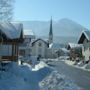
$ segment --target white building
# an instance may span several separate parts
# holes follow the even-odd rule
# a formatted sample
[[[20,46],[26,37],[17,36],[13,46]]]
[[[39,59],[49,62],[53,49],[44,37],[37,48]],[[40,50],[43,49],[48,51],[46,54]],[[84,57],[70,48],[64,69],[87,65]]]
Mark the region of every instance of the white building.
[[[68,43],[67,49],[70,51],[69,55],[71,60],[80,60],[82,56],[82,45],[81,44],[73,43]]]
[[[84,57],[85,60],[90,60],[90,31],[83,31],[81,34],[81,35],[78,41],[78,44],[83,44],[82,49],[82,53]]]
[[[22,56],[30,56],[31,54],[31,43],[34,38],[35,40],[35,36],[34,33],[30,30],[25,30],[23,31],[24,37],[24,41],[22,45],[21,43],[19,50],[19,54]]]
[[[43,58],[47,58],[47,52],[48,46],[48,42],[42,39],[38,39],[33,42],[32,43],[32,56],[39,56]]]

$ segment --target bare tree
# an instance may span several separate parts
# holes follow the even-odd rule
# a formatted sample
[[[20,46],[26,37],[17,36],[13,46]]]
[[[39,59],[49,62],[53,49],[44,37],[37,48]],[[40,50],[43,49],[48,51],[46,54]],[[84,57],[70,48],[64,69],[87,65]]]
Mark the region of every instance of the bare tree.
[[[11,21],[12,19],[13,13],[13,9],[14,5],[13,7],[14,1],[15,0],[0,0],[0,21]]]

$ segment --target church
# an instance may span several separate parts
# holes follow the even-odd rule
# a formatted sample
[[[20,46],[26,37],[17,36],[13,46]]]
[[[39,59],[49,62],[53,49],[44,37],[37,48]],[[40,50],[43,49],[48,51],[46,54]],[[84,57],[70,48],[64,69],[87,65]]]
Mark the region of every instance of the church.
[[[49,56],[49,52],[50,54],[49,49],[49,45],[53,43],[53,37],[52,24],[52,19],[51,17],[50,24],[50,28],[48,41],[47,41],[43,39],[39,38],[32,42],[32,56],[40,56],[42,58],[48,58]]]
[[[59,57],[61,52],[63,52],[61,46],[60,48],[60,44],[56,43],[53,42],[53,30],[52,19],[51,17],[50,24],[49,33],[48,40],[43,40],[45,39],[39,38],[37,39],[32,42],[32,51],[31,49],[32,53],[31,55],[34,56],[38,56],[42,58],[55,58]],[[59,52],[59,53],[58,54],[58,52]]]

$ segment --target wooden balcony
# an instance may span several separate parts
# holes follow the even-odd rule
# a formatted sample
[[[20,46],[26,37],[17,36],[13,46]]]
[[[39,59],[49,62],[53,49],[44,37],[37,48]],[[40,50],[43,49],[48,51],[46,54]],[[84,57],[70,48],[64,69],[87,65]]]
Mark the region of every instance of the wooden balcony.
[[[18,62],[18,56],[2,56],[3,61],[11,61]]]

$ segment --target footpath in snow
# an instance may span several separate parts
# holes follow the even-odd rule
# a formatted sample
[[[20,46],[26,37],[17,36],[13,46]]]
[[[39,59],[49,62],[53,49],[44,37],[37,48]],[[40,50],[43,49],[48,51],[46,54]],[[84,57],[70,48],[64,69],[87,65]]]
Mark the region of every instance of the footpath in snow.
[[[56,71],[54,71],[48,66],[43,62],[41,62],[38,64],[33,68],[31,68],[31,66],[26,64],[26,65],[19,66],[17,63],[10,63],[4,67],[7,70],[5,71],[0,71],[0,90],[78,90],[77,86],[64,76],[60,74]]]

